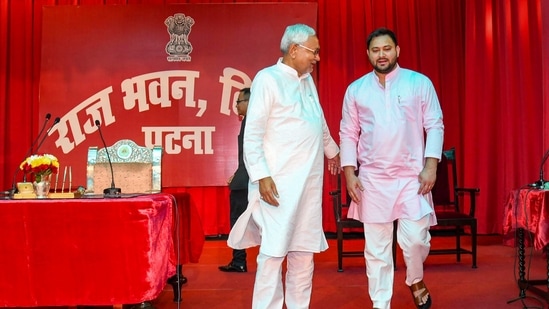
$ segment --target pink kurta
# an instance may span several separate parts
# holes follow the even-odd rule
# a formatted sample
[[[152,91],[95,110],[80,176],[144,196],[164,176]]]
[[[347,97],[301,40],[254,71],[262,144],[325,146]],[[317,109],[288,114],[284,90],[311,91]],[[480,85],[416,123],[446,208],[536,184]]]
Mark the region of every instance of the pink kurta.
[[[364,188],[361,199],[361,206],[351,202],[348,216],[366,223],[382,223],[391,222],[399,218],[417,220],[431,213],[431,224],[436,224],[430,193],[424,196],[417,193],[420,185],[418,177],[424,166],[424,158],[431,157],[440,159],[442,150],[444,128],[442,118],[442,113],[434,87],[427,77],[417,72],[398,67],[386,76],[385,89],[381,85],[377,76],[372,72],[355,81],[348,87],[344,99],[340,130],[341,148],[341,166],[355,166],[359,163],[359,178]],[[427,133],[426,143],[424,137]]]

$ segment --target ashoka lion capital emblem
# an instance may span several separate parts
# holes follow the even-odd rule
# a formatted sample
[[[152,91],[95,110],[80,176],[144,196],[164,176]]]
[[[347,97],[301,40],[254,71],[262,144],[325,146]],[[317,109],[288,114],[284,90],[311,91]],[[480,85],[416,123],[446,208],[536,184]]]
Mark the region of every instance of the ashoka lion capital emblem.
[[[191,28],[194,24],[194,19],[181,13],[177,13],[169,17],[165,21],[165,25],[167,26],[167,30],[170,35],[170,40],[166,46],[166,51],[168,54],[167,60],[171,62],[174,61],[189,61],[192,59],[189,55],[192,51],[192,46],[188,39],[189,33],[191,32]]]

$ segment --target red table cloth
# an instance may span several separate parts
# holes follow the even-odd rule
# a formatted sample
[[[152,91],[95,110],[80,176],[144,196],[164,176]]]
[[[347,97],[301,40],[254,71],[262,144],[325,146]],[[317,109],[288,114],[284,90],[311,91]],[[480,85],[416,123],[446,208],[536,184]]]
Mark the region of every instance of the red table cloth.
[[[175,274],[175,260],[172,235],[172,196],[167,193],[112,199],[97,198],[29,200],[10,200],[0,201],[0,306],[55,306],[132,304],[154,299],[163,290],[168,278]]]
[[[530,188],[515,190],[510,192],[506,200],[504,219],[503,226],[504,243],[511,246],[515,246],[515,234],[516,228],[523,228],[526,236],[524,237],[525,245],[529,246],[533,245],[535,249],[542,250],[545,246],[549,245],[549,191]]]

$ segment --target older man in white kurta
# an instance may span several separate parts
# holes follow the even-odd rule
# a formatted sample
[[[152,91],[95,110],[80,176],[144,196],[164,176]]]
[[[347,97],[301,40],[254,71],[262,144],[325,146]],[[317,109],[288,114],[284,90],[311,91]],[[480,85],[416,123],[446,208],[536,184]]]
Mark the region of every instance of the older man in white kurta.
[[[282,308],[285,301],[287,308],[308,308],[311,291],[313,267],[312,254],[328,249],[322,226],[322,197],[324,162],[324,154],[329,158],[337,157],[339,166],[339,148],[330,135],[319,101],[315,85],[310,74],[301,72],[282,62],[293,54],[311,59],[319,59],[318,52],[307,54],[312,47],[302,47],[294,43],[291,50],[273,66],[261,70],[253,80],[244,136],[245,163],[250,177],[248,208],[239,218],[229,235],[228,244],[234,248],[244,248],[259,245],[258,268],[254,287],[253,308]],[[266,196],[266,191],[260,192],[260,181],[271,177],[277,188],[273,191],[278,205],[271,204],[272,196]],[[284,300],[281,276],[281,263],[287,255],[286,291]],[[318,45],[318,39],[314,35],[306,43]]]
[[[443,139],[442,112],[433,86],[429,79],[420,73],[400,68],[397,64],[394,70],[386,74],[383,86],[375,73],[371,72],[351,84],[345,94],[340,132],[341,144],[341,165],[357,167],[359,162],[359,179],[362,186],[360,194],[360,205],[352,201],[349,211],[349,217],[365,222],[365,232],[367,242],[365,251],[370,294],[375,308],[389,308],[392,294],[393,272],[390,245],[392,222],[399,218],[398,242],[403,249],[407,270],[406,282],[409,286],[423,279],[423,262],[429,251],[429,243],[430,237],[426,228],[420,231],[405,224],[422,220],[431,225],[436,224],[430,193],[422,194],[422,184],[418,177],[423,170],[426,158],[435,158],[440,159]],[[378,230],[375,236],[373,231],[379,225],[387,228]]]

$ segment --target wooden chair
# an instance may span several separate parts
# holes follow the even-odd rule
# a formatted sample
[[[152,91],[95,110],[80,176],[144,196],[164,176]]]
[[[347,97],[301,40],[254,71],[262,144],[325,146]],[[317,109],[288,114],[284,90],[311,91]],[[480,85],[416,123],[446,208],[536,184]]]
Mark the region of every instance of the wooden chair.
[[[432,191],[438,225],[431,228],[430,232],[432,237],[445,236],[455,237],[455,248],[435,248],[431,247],[430,254],[434,255],[455,254],[458,262],[461,262],[461,254],[472,254],[472,267],[477,269],[477,221],[475,217],[476,201],[476,195],[480,192],[480,188],[467,188],[458,186],[456,157],[454,147],[443,151],[441,160],[437,168],[437,179]],[[363,227],[362,223],[346,216],[350,202],[350,197],[346,194],[345,204],[342,200],[342,190],[341,175],[337,175],[337,189],[329,194],[332,195],[334,214],[336,225],[338,260],[338,271],[343,272],[343,257],[364,257],[364,251],[352,251],[344,249],[344,240],[351,238],[356,238],[358,233],[350,233],[349,230],[361,230]],[[462,248],[460,237],[470,232],[471,240],[471,250]],[[393,259],[396,270],[396,228],[397,222],[396,220],[393,232]],[[470,199],[466,205],[466,198]]]
[[[350,257],[360,257],[364,258],[364,250],[357,251],[351,250],[345,250],[344,241],[350,239],[364,238],[363,229],[363,223],[359,221],[347,217],[347,213],[350,205],[351,199],[349,195],[345,193],[345,203],[342,202],[342,183],[341,179],[344,175],[338,174],[337,177],[337,189],[329,193],[332,197],[334,214],[336,226],[337,245],[338,267],[338,272],[343,272],[343,258]],[[396,222],[395,220],[393,234],[393,262],[396,270]]]
[[[162,149],[160,146],[156,146],[151,149],[137,145],[134,141],[127,139],[123,139],[108,147],[108,153],[112,163],[114,174],[114,180],[116,187],[121,188],[122,193],[157,193],[161,191],[161,169]],[[93,146],[88,148],[87,169],[87,184],[86,193],[102,193],[103,189],[111,187],[112,177],[105,147],[98,150],[98,147]]]
[[[451,148],[444,151],[437,168],[437,179],[432,191],[433,199],[438,225],[431,228],[431,237],[446,236],[455,237],[455,247],[446,249],[434,249],[432,245],[430,255],[455,254],[458,262],[460,262],[462,254],[472,254],[472,267],[477,269],[477,220],[475,217],[476,199],[476,195],[480,192],[480,188],[467,188],[458,186],[457,165],[456,161],[455,148]],[[461,241],[461,236],[469,232],[471,239],[471,246],[470,250],[462,248]],[[465,203],[468,199],[469,204]]]

